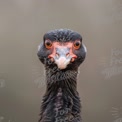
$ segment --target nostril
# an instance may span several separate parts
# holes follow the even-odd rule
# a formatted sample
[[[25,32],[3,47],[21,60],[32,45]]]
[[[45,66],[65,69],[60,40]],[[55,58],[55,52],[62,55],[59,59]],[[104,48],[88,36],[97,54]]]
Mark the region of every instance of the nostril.
[[[69,57],[70,54],[68,53],[67,52],[66,57]]]
[[[59,54],[57,52],[56,55],[57,59],[59,56]]]

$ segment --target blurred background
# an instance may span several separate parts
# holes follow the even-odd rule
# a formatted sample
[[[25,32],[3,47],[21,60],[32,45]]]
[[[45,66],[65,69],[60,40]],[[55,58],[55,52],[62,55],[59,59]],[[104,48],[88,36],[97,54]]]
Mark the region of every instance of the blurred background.
[[[41,100],[45,90],[45,71],[43,66],[38,59],[37,54],[37,48],[42,40],[45,33],[50,30],[62,28],[68,28],[76,31],[80,33],[83,38],[83,42],[86,46],[88,51],[86,59],[79,69],[78,82],[78,89],[80,96],[82,100],[82,114],[83,122],[122,122],[122,1],[120,0],[51,0],[0,0],[0,122],[37,122],[39,118]]]

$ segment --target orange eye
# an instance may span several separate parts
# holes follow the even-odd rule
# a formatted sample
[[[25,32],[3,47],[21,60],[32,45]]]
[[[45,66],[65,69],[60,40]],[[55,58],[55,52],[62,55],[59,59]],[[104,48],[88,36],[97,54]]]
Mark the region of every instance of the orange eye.
[[[52,42],[50,40],[46,40],[45,43],[46,48],[49,49],[52,47]]]
[[[74,47],[75,49],[79,49],[81,45],[81,42],[79,41],[75,41],[74,43]]]

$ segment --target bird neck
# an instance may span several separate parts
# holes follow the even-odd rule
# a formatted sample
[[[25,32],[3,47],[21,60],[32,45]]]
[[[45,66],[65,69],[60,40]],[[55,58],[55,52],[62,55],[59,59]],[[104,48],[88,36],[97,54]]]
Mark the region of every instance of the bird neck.
[[[68,70],[64,69],[66,70],[60,70],[57,68],[55,68],[51,69],[53,68],[48,68],[48,70],[46,70],[46,76],[47,88],[47,92],[50,91],[50,92],[52,91],[56,91],[60,88],[64,90],[62,91],[68,92],[69,89],[71,93],[72,92],[76,91],[77,87],[77,78],[78,70],[76,69]]]
[[[63,71],[57,70],[54,71],[54,70],[47,68],[49,69],[46,69],[47,86],[45,95],[43,97],[41,109],[41,114],[40,112],[41,117],[40,120],[42,120],[47,117],[50,118],[50,122],[55,121],[56,121],[57,118],[60,119],[62,118],[62,114],[59,113],[64,112],[63,118],[64,117],[71,115],[69,116],[78,116],[76,117],[80,118],[80,108],[81,108],[79,95],[77,91],[77,74],[78,74],[77,70],[61,70]]]

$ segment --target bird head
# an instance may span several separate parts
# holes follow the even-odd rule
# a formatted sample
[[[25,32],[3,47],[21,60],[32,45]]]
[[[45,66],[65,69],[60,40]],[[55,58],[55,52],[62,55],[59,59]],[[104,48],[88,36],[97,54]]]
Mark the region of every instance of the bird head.
[[[38,49],[38,53],[37,54],[41,62],[47,66],[52,67],[52,69],[55,65],[58,69],[63,70],[68,68],[69,69],[78,68],[79,65],[84,61],[86,54],[86,48],[84,44],[82,42],[82,38],[80,34],[74,31],[67,29],[60,29],[58,30],[53,30],[46,33],[43,38],[43,42],[39,45]]]

